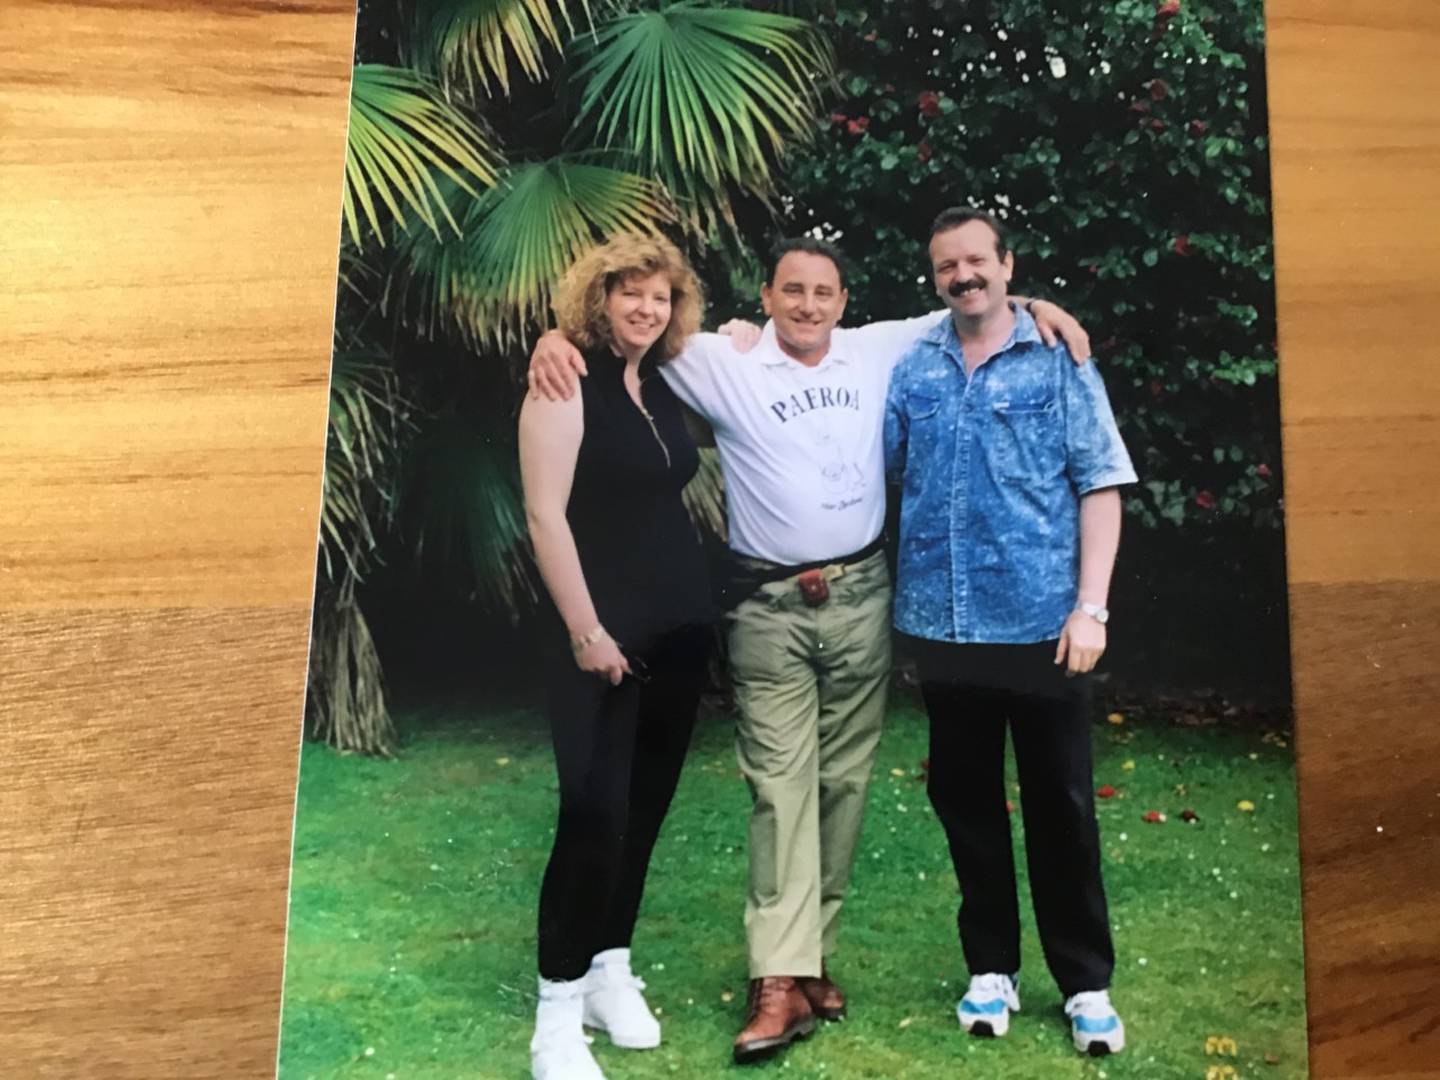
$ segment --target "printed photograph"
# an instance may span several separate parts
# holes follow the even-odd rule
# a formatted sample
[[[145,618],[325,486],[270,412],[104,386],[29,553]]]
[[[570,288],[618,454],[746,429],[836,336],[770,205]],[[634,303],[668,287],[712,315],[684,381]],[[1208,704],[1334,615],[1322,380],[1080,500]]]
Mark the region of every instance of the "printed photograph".
[[[1303,1078],[1307,1052],[1286,580],[1263,7],[1261,0],[890,0],[873,4],[483,0],[360,0],[345,173],[324,495],[295,833],[278,1075],[290,1078],[577,1080],[765,1075],[818,1078]]]

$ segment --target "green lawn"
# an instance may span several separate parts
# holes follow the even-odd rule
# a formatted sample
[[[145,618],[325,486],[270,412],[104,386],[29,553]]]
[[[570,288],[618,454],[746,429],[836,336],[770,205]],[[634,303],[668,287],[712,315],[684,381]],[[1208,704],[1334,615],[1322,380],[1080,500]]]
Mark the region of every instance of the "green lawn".
[[[1211,1066],[1231,1066],[1240,1079],[1306,1076],[1293,758],[1281,737],[1217,726],[1184,727],[1132,716],[1096,727],[1097,783],[1114,785],[1118,795],[1099,803],[1119,962],[1112,994],[1126,1022],[1130,1049],[1111,1060],[1076,1056],[1035,937],[1027,935],[1021,1012],[1004,1040],[970,1040],[958,1028],[953,1007],[965,979],[954,928],[956,888],[940,830],[926,801],[920,763],[926,754],[923,713],[903,696],[894,703],[877,764],[863,844],[832,973],[850,994],[852,1016],[767,1064],[738,1070],[728,1057],[745,998],[742,910],[748,796],[737,772],[726,715],[705,715],[656,856],[635,945],[636,966],[664,1023],[665,1042],[658,1051],[627,1053],[596,1039],[597,1058],[612,1079],[777,1074],[797,1078],[977,1077],[1004,1080],[1205,1078]],[[540,715],[527,709],[468,713],[452,707],[400,718],[413,734],[398,762],[342,757],[313,744],[303,751],[281,1054],[283,1078],[528,1077],[528,1042],[534,1003],[534,907],[553,820],[556,789]],[[1235,1057],[1206,1055],[1211,1035],[1235,1040]],[[1163,825],[1141,821],[1152,808],[1168,814]]]

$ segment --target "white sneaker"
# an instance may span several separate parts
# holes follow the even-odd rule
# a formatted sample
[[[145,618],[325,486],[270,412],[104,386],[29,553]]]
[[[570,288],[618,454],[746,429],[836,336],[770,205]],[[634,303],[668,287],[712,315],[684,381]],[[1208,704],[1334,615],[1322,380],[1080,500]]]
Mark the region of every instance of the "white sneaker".
[[[533,1080],[606,1080],[589,1049],[590,1039],[583,1034],[582,1017],[587,978],[570,981],[552,981],[541,978],[540,983],[540,998],[537,1006],[535,1031],[530,1044]]]
[[[1073,1041],[1077,1051],[1098,1057],[1123,1050],[1125,1042],[1123,1025],[1112,1005],[1107,990],[1080,992],[1066,1000],[1064,1010],[1071,1019]]]
[[[957,1007],[957,1015],[963,1030],[975,1036],[1004,1036],[1008,1031],[1010,1011],[1020,1011],[1020,1005],[1014,981],[1011,976],[998,973],[985,973],[972,976],[967,990]]]
[[[628,1049],[654,1049],[661,1043],[660,1024],[649,1008],[641,992],[645,987],[644,981],[633,975],[630,965],[630,949],[616,948],[597,954],[587,975],[588,987],[584,1000],[583,1021],[585,1026],[606,1032],[614,1045]]]

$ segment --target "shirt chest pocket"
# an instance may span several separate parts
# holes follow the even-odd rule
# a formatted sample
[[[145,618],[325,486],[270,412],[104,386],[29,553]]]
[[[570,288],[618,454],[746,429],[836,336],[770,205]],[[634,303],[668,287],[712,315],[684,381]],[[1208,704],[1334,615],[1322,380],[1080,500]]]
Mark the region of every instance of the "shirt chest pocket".
[[[905,473],[905,488],[912,491],[919,489],[922,470],[914,465],[918,462],[933,461],[936,453],[941,450],[943,418],[942,400],[937,393],[911,391],[905,395],[905,411],[908,429],[908,445],[907,459],[910,464]]]
[[[1015,482],[1049,481],[1063,474],[1065,466],[1064,424],[1056,399],[1047,395],[996,401],[990,406],[985,443],[986,454],[994,475],[1001,480]]]

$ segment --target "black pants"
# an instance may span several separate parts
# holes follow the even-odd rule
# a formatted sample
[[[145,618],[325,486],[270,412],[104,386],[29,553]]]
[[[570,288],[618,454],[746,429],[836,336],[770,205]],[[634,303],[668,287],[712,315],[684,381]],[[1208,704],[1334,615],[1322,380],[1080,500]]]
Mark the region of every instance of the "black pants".
[[[1115,961],[1100,867],[1100,848],[1093,793],[1089,677],[1066,678],[1054,663],[1055,641],[1030,645],[961,645],[918,641],[916,651],[923,695],[930,721],[929,797],[944,828],[962,895],[957,926],[970,974],[1019,972],[1020,964],[1020,921],[1003,768],[1007,722],[1015,748],[1030,884],[1040,939],[1049,969],[1064,995],[1108,988]]]
[[[583,976],[596,952],[629,946],[653,847],[675,790],[693,729],[713,637],[710,627],[687,627],[647,641],[626,641],[626,647],[648,664],[650,683],[627,677],[618,686],[579,670],[570,654],[557,651],[547,673],[549,714],[560,789],[560,810],[554,843],[541,888],[538,931],[539,973],[547,979],[571,980]]]

